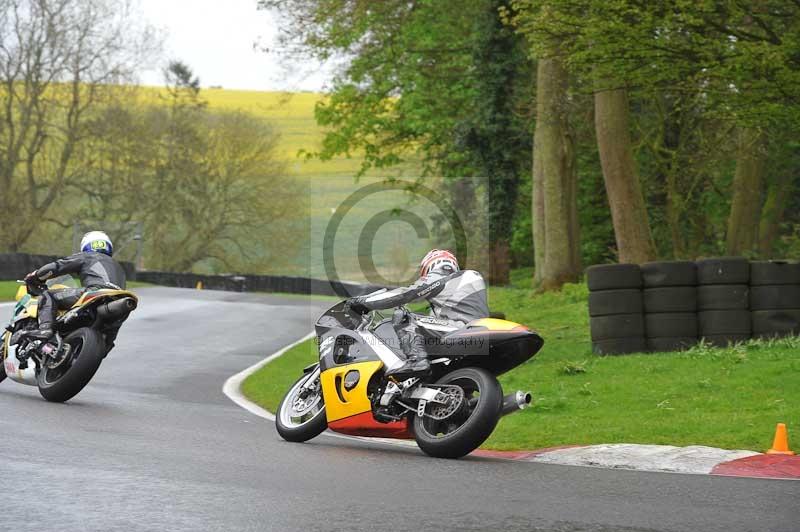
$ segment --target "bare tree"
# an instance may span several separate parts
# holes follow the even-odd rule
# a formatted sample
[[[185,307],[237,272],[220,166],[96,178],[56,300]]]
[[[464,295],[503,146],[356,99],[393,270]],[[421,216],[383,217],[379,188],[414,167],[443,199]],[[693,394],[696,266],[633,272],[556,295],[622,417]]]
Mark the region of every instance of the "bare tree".
[[[85,149],[94,156],[82,179],[75,184],[84,199],[80,213],[83,219],[97,219],[120,223],[142,220],[145,231],[145,264],[147,268],[175,271],[201,270],[258,272],[277,267],[294,257],[302,239],[298,239],[298,224],[306,217],[304,195],[296,180],[285,177],[283,165],[274,152],[280,137],[267,121],[245,112],[216,112],[208,110],[197,91],[184,90],[175,85],[170,88],[165,104],[142,103],[133,91],[127,100],[108,107],[89,124],[92,133]]]
[[[135,72],[158,48],[158,40],[150,27],[141,25],[130,3],[125,0],[0,0],[0,191],[0,246],[15,251],[20,249],[43,222],[60,219],[59,213],[51,212],[66,189],[83,171],[85,161],[76,155],[87,138],[87,123],[101,105],[114,97],[117,85],[131,78]]]

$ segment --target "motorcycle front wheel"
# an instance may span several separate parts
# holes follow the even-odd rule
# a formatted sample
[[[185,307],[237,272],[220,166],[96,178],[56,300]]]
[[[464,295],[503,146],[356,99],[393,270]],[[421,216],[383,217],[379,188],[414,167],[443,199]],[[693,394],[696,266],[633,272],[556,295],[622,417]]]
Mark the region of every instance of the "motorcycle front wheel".
[[[43,366],[38,375],[38,388],[42,397],[51,402],[63,402],[67,401],[79,393],[89,382],[95,374],[103,359],[104,349],[102,338],[98,332],[90,328],[79,328],[64,338],[64,344],[69,346],[70,350],[63,361],[57,364],[50,363]]]
[[[280,436],[287,441],[296,442],[305,442],[321,434],[327,427],[327,422],[324,402],[319,375],[314,376],[315,372],[311,372],[298,379],[284,397],[275,416],[276,428]]]
[[[443,376],[435,384],[439,385],[458,386],[463,392],[459,405],[454,411],[445,417],[436,415],[442,419],[436,419],[429,414],[437,414],[430,409],[436,408],[436,403],[427,403],[424,416],[415,415],[412,423],[415,440],[422,451],[431,456],[441,458],[459,458],[468,454],[480,446],[492,433],[501,417],[502,397],[502,389],[495,376],[484,369],[476,368],[463,368]]]
[[[10,333],[5,333],[0,335],[0,382],[6,379],[7,375],[5,371],[5,335]]]

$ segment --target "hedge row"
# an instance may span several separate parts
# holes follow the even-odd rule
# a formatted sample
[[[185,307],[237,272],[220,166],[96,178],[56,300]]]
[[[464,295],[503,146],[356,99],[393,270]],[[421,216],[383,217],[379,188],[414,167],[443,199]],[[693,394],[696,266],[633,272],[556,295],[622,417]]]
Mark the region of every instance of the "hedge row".
[[[722,346],[754,337],[772,337],[800,333],[800,264],[783,261],[751,261],[738,257],[724,257],[695,261],[651,262],[640,266],[631,264],[597,265],[588,269],[590,327],[594,353],[617,354],[632,352],[681,350],[695,344],[702,338],[709,343]]]

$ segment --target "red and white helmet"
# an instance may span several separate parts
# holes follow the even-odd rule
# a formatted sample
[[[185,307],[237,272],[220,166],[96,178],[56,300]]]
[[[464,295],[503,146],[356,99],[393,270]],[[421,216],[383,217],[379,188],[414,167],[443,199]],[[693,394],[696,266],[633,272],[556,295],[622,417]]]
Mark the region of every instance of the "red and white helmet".
[[[419,271],[420,277],[424,277],[433,272],[445,274],[453,273],[460,270],[456,256],[452,252],[445,250],[433,249],[424,256],[420,264]]]

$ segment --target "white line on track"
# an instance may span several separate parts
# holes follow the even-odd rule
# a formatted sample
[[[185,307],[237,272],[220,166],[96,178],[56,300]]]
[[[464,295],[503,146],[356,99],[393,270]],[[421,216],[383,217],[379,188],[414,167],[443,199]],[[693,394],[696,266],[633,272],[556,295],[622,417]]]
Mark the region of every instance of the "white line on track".
[[[272,361],[276,359],[292,348],[314,337],[315,333],[313,331],[298,340],[284,347],[277,352],[270,355],[261,361],[230,377],[225,383],[223,387],[223,393],[239,406],[260,417],[273,421],[275,420],[275,415],[247,399],[241,391],[241,385],[245,379]]]
[[[257,363],[228,378],[223,386],[223,393],[236,404],[257,416],[271,421],[275,421],[275,415],[246,398],[241,391],[241,385],[245,379],[274,360],[281,356],[294,347],[314,337],[315,333],[313,331],[300,339],[286,346]],[[344,439],[386,444],[407,447],[411,446],[416,447],[414,441],[380,438],[372,438],[344,435],[327,430],[322,434]]]

